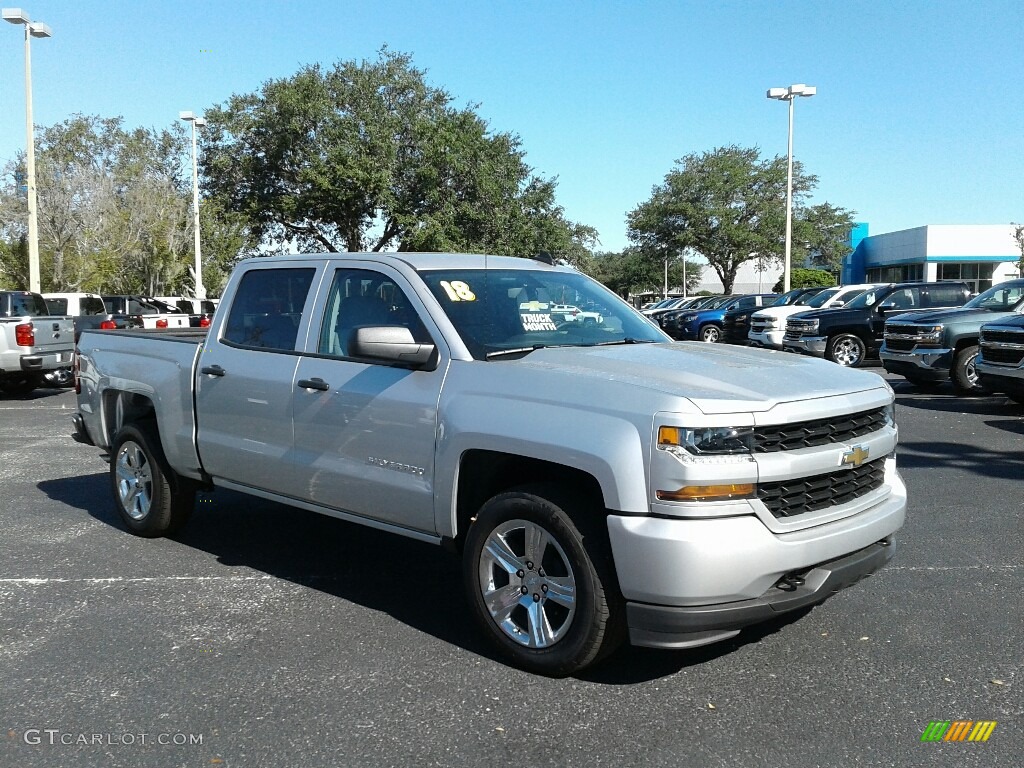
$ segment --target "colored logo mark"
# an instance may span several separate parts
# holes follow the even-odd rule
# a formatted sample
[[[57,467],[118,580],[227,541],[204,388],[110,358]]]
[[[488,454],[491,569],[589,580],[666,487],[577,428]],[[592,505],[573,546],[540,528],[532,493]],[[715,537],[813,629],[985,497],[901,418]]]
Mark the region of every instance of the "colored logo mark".
[[[967,741],[978,742],[988,741],[997,724],[997,721],[931,721],[922,734],[920,740],[924,742],[952,741],[959,742]]]
[[[855,447],[850,451],[844,453],[839,466],[848,466],[859,467],[869,458],[869,449],[860,445]]]

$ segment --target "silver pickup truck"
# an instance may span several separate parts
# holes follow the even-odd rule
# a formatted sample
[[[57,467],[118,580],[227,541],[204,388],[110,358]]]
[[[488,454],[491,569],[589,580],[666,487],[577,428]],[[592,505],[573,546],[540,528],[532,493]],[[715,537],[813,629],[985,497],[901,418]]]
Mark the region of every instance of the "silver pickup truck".
[[[398,253],[295,256],[252,259],[237,265],[206,336],[202,332],[84,331],[80,343],[78,434],[109,453],[112,494],[125,525],[140,536],[164,536],[186,522],[198,488],[225,487],[449,547],[460,554],[470,606],[483,631],[515,665],[552,676],[570,674],[598,660],[623,641],[660,648],[687,648],[731,638],[746,626],[816,603],[878,569],[893,555],[893,535],[904,521],[906,493],[895,463],[897,436],[893,392],[879,376],[817,360],[747,348],[675,342],[603,286],[574,270],[527,259],[475,255]],[[568,322],[552,308],[567,304],[600,315],[601,323]]]
[[[55,383],[60,383],[65,372],[70,374],[74,351],[74,326],[72,317],[51,315],[43,298],[38,294],[25,291],[0,291],[0,391],[10,394],[26,394],[43,384],[46,376],[54,377]]]

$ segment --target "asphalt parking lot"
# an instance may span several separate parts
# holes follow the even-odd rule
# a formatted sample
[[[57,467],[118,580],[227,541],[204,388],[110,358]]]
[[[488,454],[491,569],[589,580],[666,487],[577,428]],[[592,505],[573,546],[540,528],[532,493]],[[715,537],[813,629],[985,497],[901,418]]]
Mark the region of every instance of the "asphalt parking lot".
[[[113,511],[103,457],[70,438],[74,393],[45,389],[0,404],[0,766],[1020,766],[1024,744],[1024,409],[999,396],[955,399],[947,387],[925,393],[889,376],[898,393],[901,439],[899,462],[911,496],[908,516],[891,566],[799,617],[746,631],[733,641],[686,653],[627,648],[583,677],[555,680],[525,674],[495,659],[469,620],[456,561],[439,549],[306,512],[222,491],[202,496],[190,525],[175,539],[142,540],[126,533]],[[987,742],[921,742],[930,721],[996,721]]]

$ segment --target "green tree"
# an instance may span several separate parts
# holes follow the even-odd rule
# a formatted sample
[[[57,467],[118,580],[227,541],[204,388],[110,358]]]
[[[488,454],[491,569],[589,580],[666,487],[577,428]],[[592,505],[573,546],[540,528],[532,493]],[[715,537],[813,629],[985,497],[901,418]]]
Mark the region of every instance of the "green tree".
[[[786,158],[761,159],[759,149],[730,146],[699,154],[691,154],[678,161],[659,186],[654,187],[651,197],[628,214],[629,236],[633,242],[648,247],[687,249],[704,257],[717,274],[726,292],[731,292],[737,270],[744,263],[757,258],[759,265],[782,262],[785,243]],[[794,228],[792,263],[801,263],[811,254],[828,265],[842,259],[853,215],[827,203],[808,209],[803,203],[817,185],[817,177],[806,172],[798,161],[793,168],[793,192]]]
[[[792,263],[808,263],[816,267],[837,273],[841,270],[844,259],[852,250],[849,244],[849,238],[854,222],[854,212],[837,207],[826,202],[820,205],[803,208],[794,219],[794,229]]]
[[[265,83],[260,92],[233,96],[223,105],[206,111],[208,124],[202,166],[209,190],[225,211],[240,215],[254,239],[266,245],[288,243],[314,250],[484,251],[523,256],[544,250],[569,263],[582,264],[597,236],[594,229],[568,221],[555,201],[555,181],[538,177],[526,163],[518,136],[492,132],[472,108],[455,109],[449,93],[427,84],[424,72],[414,67],[409,56],[384,49],[374,62],[340,62],[326,70],[317,65],[304,68],[292,77]]]
[[[1018,271],[1021,276],[1024,276],[1024,225],[1014,225],[1014,238],[1021,253],[1020,259],[1018,263]]]
[[[585,271],[625,299],[634,294],[648,292],[663,293],[665,260],[663,255],[633,246],[619,253],[598,253],[594,255],[593,268]],[[703,265],[691,260],[685,260],[685,279],[687,292],[692,294],[700,282]],[[683,258],[670,258],[668,280],[670,289],[678,289],[683,286],[684,278]]]
[[[826,288],[836,284],[835,277],[830,272],[820,269],[796,268],[791,270],[791,288],[820,287]],[[781,292],[783,287],[783,282],[781,276],[779,280],[772,289],[776,292]]]

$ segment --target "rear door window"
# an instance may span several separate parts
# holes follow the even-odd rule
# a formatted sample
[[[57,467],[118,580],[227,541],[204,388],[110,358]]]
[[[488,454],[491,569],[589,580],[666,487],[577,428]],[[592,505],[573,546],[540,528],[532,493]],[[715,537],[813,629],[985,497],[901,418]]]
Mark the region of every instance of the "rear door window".
[[[928,306],[933,307],[952,307],[961,306],[965,301],[964,291],[962,287],[955,285],[941,286],[931,286],[927,289],[928,299]]]
[[[294,350],[302,314],[316,270],[312,268],[292,268],[254,269],[244,274],[234,297],[222,340],[230,344],[246,347],[279,350]]]

